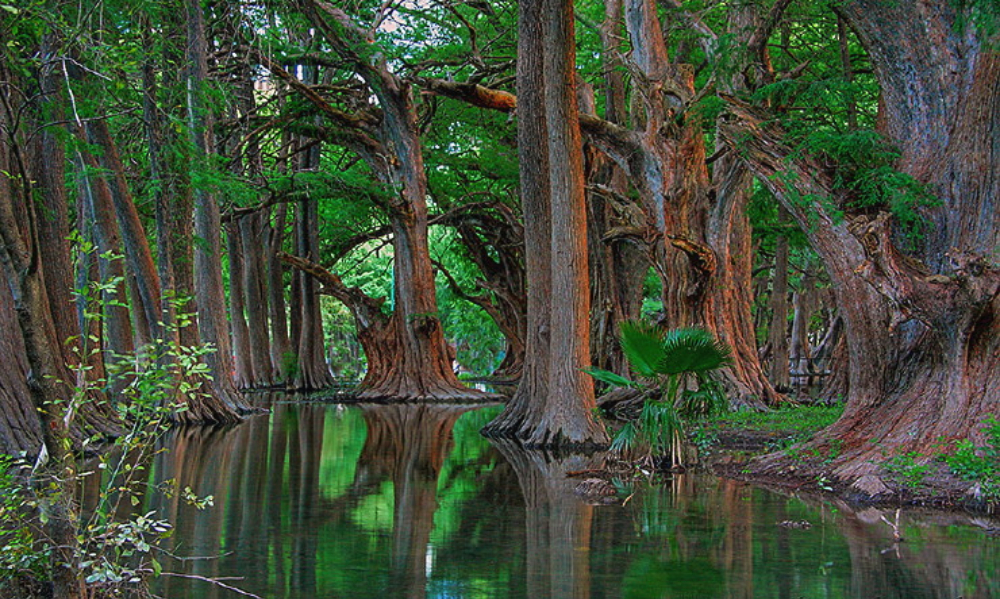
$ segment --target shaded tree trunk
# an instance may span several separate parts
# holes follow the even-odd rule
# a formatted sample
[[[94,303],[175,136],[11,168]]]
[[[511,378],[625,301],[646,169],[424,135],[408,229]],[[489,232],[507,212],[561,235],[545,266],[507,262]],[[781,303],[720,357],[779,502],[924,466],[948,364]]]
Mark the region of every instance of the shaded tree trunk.
[[[198,329],[202,342],[213,346],[216,351],[206,356],[205,361],[212,373],[211,394],[189,399],[187,410],[178,414],[179,419],[186,421],[227,422],[239,421],[238,411],[246,410],[246,406],[236,392],[232,379],[233,365],[227,324],[225,319],[226,309],[221,272],[221,229],[219,208],[215,196],[207,189],[197,188],[195,192],[194,234],[202,241],[196,245],[194,256],[194,279],[198,316]],[[207,49],[201,3],[197,0],[188,0],[185,5],[188,25],[187,66],[189,131],[193,139],[197,158],[203,160],[208,159],[214,152],[211,110],[207,107],[203,96],[207,75]]]
[[[264,212],[255,212],[237,220],[239,228],[243,262],[243,288],[245,296],[245,306],[250,346],[250,356],[254,374],[253,387],[269,387],[275,383],[272,369],[268,318],[269,306],[266,284],[266,273],[267,241],[264,234]]]
[[[98,174],[98,165],[93,156],[79,151],[75,160],[79,184],[78,215],[80,219],[78,226],[85,238],[90,237],[94,243],[98,255],[82,257],[77,286],[82,290],[92,280],[108,284],[117,279],[112,289],[102,292],[102,298],[88,298],[86,293],[76,299],[78,303],[86,303],[78,317],[82,329],[86,331],[87,339],[98,339],[108,356],[101,353],[89,358],[92,367],[96,368],[98,379],[106,376],[104,365],[112,366],[122,357],[132,354],[134,350],[132,328],[128,305],[129,300],[124,269],[121,258],[122,246],[109,189],[106,180]],[[112,387],[114,393],[119,393],[126,381],[118,379]],[[96,320],[89,323],[88,311],[98,311]],[[88,266],[91,262],[96,266],[91,277]]]
[[[226,227],[229,270],[229,324],[232,335],[233,356],[235,365],[233,376],[233,382],[237,389],[248,389],[254,386],[255,373],[252,362],[249,335],[245,314],[244,279],[243,274],[245,266],[242,252],[241,235],[237,218],[232,218]]]
[[[278,207],[273,224],[268,224],[266,229],[268,313],[271,330],[270,346],[272,369],[275,381],[287,382],[286,358],[291,352],[291,343],[289,335],[285,297],[284,271],[278,255],[281,251],[284,239],[287,209],[287,205],[283,204]]]
[[[938,443],[967,437],[982,443],[981,422],[996,409],[1000,384],[1000,273],[989,257],[997,246],[1000,215],[995,203],[1000,191],[997,157],[1000,145],[995,132],[1000,125],[1000,54],[986,49],[973,28],[968,7],[956,7],[946,2],[885,4],[856,0],[839,8],[869,50],[885,100],[886,133],[903,146],[898,167],[928,185],[943,203],[928,212],[934,226],[920,249],[906,254],[896,245],[891,218],[887,213],[833,218],[825,205],[796,203],[802,192],[841,199],[831,180],[815,160],[805,156],[785,162],[791,153],[781,140],[781,131],[763,122],[764,114],[734,101],[726,138],[741,140],[746,163],[768,185],[804,231],[825,265],[845,321],[850,364],[850,385],[846,409],[840,420],[819,435],[812,445],[820,447],[836,438],[844,449],[833,464],[833,474],[851,483],[862,477],[861,488],[878,488],[864,475],[877,474],[885,453],[919,452],[929,459]],[[794,183],[768,177],[790,170],[802,179]],[[929,51],[923,40],[930,34],[937,41]]]
[[[298,365],[292,386],[297,389],[320,389],[330,386],[333,382],[325,359],[323,325],[318,292],[312,278],[303,273],[298,273],[300,300],[298,350]],[[312,261],[318,261],[319,255],[317,202],[314,198],[306,198],[299,202],[296,218],[296,231],[297,251],[299,256]],[[303,154],[303,170],[319,169],[319,147],[315,146]]]
[[[131,272],[141,304],[135,308],[143,313],[143,321],[148,327],[147,336],[154,340],[164,339],[162,301],[160,279],[155,267],[147,236],[128,186],[122,162],[105,120],[99,119],[87,125],[88,135],[102,148],[102,164],[111,174],[109,178],[110,194],[123,243],[126,264]]]
[[[768,332],[768,342],[771,357],[769,377],[774,387],[780,391],[786,391],[790,389],[790,370],[788,336],[788,255],[789,251],[787,238],[783,234],[777,238],[769,304],[771,316]]]
[[[812,379],[809,375],[812,371],[812,356],[809,338],[809,330],[813,314],[815,310],[815,277],[807,271],[803,276],[799,288],[793,296],[793,319],[791,336],[789,348],[789,358],[791,371],[797,375],[794,382],[796,387],[809,387],[812,383]]]
[[[31,456],[37,455],[43,438],[40,419],[28,387],[28,369],[27,356],[18,322],[6,266],[0,268],[0,313],[0,355],[6,356],[7,366],[0,370],[0,452],[11,457],[22,453]],[[3,177],[0,177],[0,202],[8,202]]]
[[[518,90],[520,101],[518,134],[525,227],[528,291],[528,337],[525,370],[517,392],[502,414],[483,430],[489,435],[520,438],[529,446],[550,447],[606,443],[606,434],[591,414],[595,406],[592,380],[580,370],[589,363],[589,304],[585,199],[582,146],[577,114],[572,3],[562,0],[522,2],[519,13]]]
[[[628,178],[620,167],[588,143],[585,147],[585,178],[588,187],[587,208],[588,253],[591,284],[591,359],[595,367],[629,376],[629,367],[619,341],[619,323],[638,318],[642,304],[644,282],[649,266],[648,257],[642,245],[628,235],[620,235],[618,231],[639,229],[645,224],[628,197]],[[606,120],[621,126],[626,116],[620,46],[622,25],[620,0],[606,4],[606,19],[601,29],[603,62],[605,70],[605,90]],[[579,81],[578,101],[581,113],[596,114],[596,104],[592,88]]]

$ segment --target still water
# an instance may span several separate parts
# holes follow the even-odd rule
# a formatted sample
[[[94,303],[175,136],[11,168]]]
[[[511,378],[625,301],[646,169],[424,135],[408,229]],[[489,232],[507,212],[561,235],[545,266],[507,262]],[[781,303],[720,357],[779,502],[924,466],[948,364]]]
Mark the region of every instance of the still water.
[[[228,430],[191,429],[175,432],[154,464],[153,476],[213,497],[214,507],[199,510],[176,499],[149,495],[148,502],[177,526],[169,550],[190,560],[166,561],[164,570],[215,579],[268,599],[355,598],[529,598],[533,599],[668,598],[1000,598],[1000,540],[982,531],[999,523],[970,517],[904,511],[899,518],[905,542],[894,545],[891,526],[895,512],[853,511],[845,505],[791,497],[715,477],[686,475],[658,487],[619,490],[615,498],[584,500],[576,490],[582,479],[565,476],[598,465],[591,457],[557,459],[486,441],[477,432],[498,410],[465,406],[354,406],[275,403],[273,411]],[[193,579],[166,577],[158,581],[154,592],[167,599],[238,598],[240,594]]]

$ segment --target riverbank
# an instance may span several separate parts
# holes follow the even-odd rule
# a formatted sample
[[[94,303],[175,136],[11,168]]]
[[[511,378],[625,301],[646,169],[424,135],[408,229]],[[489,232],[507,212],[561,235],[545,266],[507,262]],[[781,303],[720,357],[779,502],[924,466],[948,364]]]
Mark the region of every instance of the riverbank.
[[[945,452],[932,456],[907,455],[894,457],[879,465],[881,475],[868,477],[867,485],[848,485],[836,479],[829,466],[836,456],[835,449],[824,452],[801,449],[800,444],[836,420],[840,416],[841,407],[814,406],[790,408],[759,413],[745,412],[725,414],[709,420],[692,423],[688,433],[689,442],[697,449],[697,467],[727,478],[744,481],[799,494],[805,493],[838,498],[856,506],[889,507],[921,507],[995,514],[1000,511],[1000,498],[991,495],[981,482],[975,482],[957,475],[945,459]]]

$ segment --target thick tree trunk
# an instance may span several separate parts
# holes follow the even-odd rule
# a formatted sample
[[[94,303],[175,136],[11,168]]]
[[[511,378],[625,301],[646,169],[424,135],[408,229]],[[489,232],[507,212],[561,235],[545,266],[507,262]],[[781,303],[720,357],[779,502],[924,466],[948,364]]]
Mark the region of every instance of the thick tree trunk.
[[[641,76],[632,78],[644,91],[633,96],[641,99],[641,114],[632,115],[639,123],[631,129],[585,117],[583,122],[591,139],[628,172],[641,198],[647,217],[646,231],[636,228],[633,234],[648,245],[654,267],[661,280],[664,309],[663,323],[669,327],[704,326],[734,346],[734,366],[724,371],[724,381],[736,404],[760,405],[778,398],[762,373],[749,328],[749,298],[738,291],[750,282],[747,258],[734,252],[748,246],[748,229],[743,213],[750,179],[732,164],[720,164],[716,171],[714,202],[708,176],[704,138],[699,120],[683,106],[694,97],[693,67],[670,64],[655,4],[648,0],[628,0],[625,4],[626,22],[633,49],[634,67]]]
[[[109,181],[112,202],[124,245],[125,260],[133,276],[141,303],[136,309],[143,312],[143,320],[149,327],[147,336],[155,340],[163,339],[165,334],[161,325],[163,321],[161,288],[159,275],[156,270],[148,240],[126,180],[125,171],[118,151],[104,120],[97,120],[87,125],[88,133],[94,142],[102,148],[102,164],[111,174]]]
[[[519,438],[530,446],[551,447],[606,443],[606,435],[591,414],[594,404],[592,380],[579,369],[589,364],[589,302],[582,144],[578,121],[574,57],[572,4],[563,0],[522,2],[519,15],[518,89],[520,100],[518,133],[525,232],[528,291],[528,337],[525,369],[517,392],[502,414],[483,430],[488,435]]]
[[[299,288],[300,300],[298,348],[298,365],[292,386],[297,389],[309,390],[329,387],[333,382],[325,359],[323,326],[318,293],[313,279],[300,272]],[[309,197],[300,202],[296,219],[296,235],[298,255],[312,261],[318,261],[318,219],[316,201]],[[311,160],[307,155],[305,168],[318,168],[318,147],[306,154],[316,153]]]
[[[160,64],[180,64],[184,58],[172,49],[183,46],[180,40],[185,37],[181,18],[175,18],[161,31],[153,32],[150,24],[144,21],[143,45],[148,57],[142,66],[143,88],[143,117],[149,153],[150,171],[154,192],[156,246],[158,250],[156,269],[161,288],[160,310],[164,341],[191,348],[199,343],[193,285],[193,194],[187,170],[191,159],[189,146],[175,128],[167,124],[168,119],[159,106],[175,107],[173,117],[186,120],[184,94],[179,91],[185,78],[181,71],[174,69],[160,69]],[[153,35],[163,35],[176,42],[164,44],[164,52],[158,65],[153,58]],[[157,85],[156,70],[162,70],[162,86]],[[156,325],[154,320],[146,326],[150,330]]]
[[[629,183],[626,172],[603,154],[589,148],[587,155],[587,184],[591,189],[588,200],[588,241],[591,275],[591,353],[593,366],[628,376],[629,367],[619,341],[619,323],[638,318],[640,314],[644,281],[649,267],[648,257],[640,242],[625,236],[618,236],[616,231],[640,228],[645,224],[637,219],[627,200]],[[624,29],[621,0],[611,0],[605,3],[605,18],[600,29],[602,54],[605,120],[620,126],[627,125],[626,95],[624,75],[626,69],[622,57],[622,40]],[[581,94],[580,109],[583,113],[597,113],[593,94]]]
[[[216,197],[208,189],[195,189],[194,233],[200,240],[194,251],[194,278],[198,317],[198,328],[201,341],[214,347],[216,351],[206,356],[205,361],[212,373],[211,394],[188,398],[188,410],[178,413],[179,420],[228,423],[239,421],[238,412],[247,409],[232,383],[233,364],[226,320],[226,308],[221,271],[221,220]],[[214,153],[211,113],[202,95],[207,78],[207,45],[205,40],[204,19],[201,4],[198,0],[189,0],[185,3],[188,26],[187,65],[189,130],[199,159],[206,159]]]
[[[581,370],[590,364],[589,331],[590,298],[587,253],[586,202],[582,139],[579,123],[575,73],[575,48],[573,3],[569,0],[545,0],[543,4],[544,92],[548,153],[551,228],[548,254],[550,258],[549,375],[548,392],[540,412],[541,418],[533,423],[534,431],[524,439],[528,445],[549,446],[571,444],[604,443],[607,439],[604,429],[591,415],[595,404],[592,378]]]
[[[20,134],[12,127],[6,130],[12,135],[0,143],[0,258],[2,272],[0,286],[12,294],[28,372],[27,387],[32,404],[38,415],[43,446],[26,448],[34,455],[48,455],[39,464],[35,477],[50,487],[52,503],[45,507],[45,542],[53,550],[49,558],[54,597],[72,599],[83,596],[83,583],[77,576],[76,549],[78,545],[76,534],[77,518],[73,484],[76,479],[71,439],[90,436],[79,428],[79,418],[85,414],[79,395],[73,392],[75,385],[83,392],[88,382],[83,374],[77,379],[66,364],[45,282],[40,247],[41,237],[37,228],[39,220],[30,179],[23,176],[24,155],[11,156],[20,151]],[[7,125],[12,122],[10,114],[0,113],[0,124]],[[62,308],[72,319],[76,312],[70,305]],[[22,176],[12,178],[10,174],[20,172]],[[53,183],[51,178],[39,182]]]
[[[364,393],[365,398],[381,397],[442,399],[481,398],[483,393],[463,387],[452,370],[437,313],[435,284],[427,240],[427,182],[423,162],[419,128],[410,85],[393,74],[383,59],[371,60],[366,51],[358,53],[358,44],[367,44],[368,32],[356,26],[348,15],[334,5],[310,1],[305,7],[312,22],[343,57],[350,62],[377,98],[383,112],[381,122],[373,137],[361,132],[349,137],[348,143],[368,164],[395,196],[388,209],[394,244],[394,305],[400,355],[398,363],[386,377]],[[322,100],[311,96],[310,101],[324,105]]]
[[[265,214],[260,211],[237,219],[241,240],[243,263],[243,289],[245,296],[245,306],[250,346],[250,356],[254,374],[253,387],[270,387],[275,381],[272,371],[268,316],[269,305],[266,291],[265,265],[267,253],[267,241],[264,234],[263,222]]]
[[[244,264],[242,252],[241,236],[237,219],[232,218],[226,228],[229,270],[229,314],[234,364],[233,382],[237,389],[243,390],[252,388],[255,376],[250,354],[251,353],[249,336],[245,314],[243,279]]]
[[[629,366],[619,343],[620,323],[638,318],[642,303],[643,284],[649,267],[648,257],[640,243],[618,231],[639,229],[644,226],[627,197],[628,181],[625,172],[602,152],[587,144],[585,148],[585,179],[588,187],[587,208],[587,229],[588,261],[590,269],[592,314],[590,318],[591,358],[593,366],[628,376]],[[581,113],[596,114],[596,104],[592,87],[578,80],[578,100]],[[607,108],[608,114],[621,119],[624,115],[624,89],[619,87],[616,92],[606,92],[606,103],[619,106]],[[606,44],[612,44],[614,25],[605,23],[601,33]],[[622,83],[620,73],[608,75],[607,86],[614,88]],[[618,54],[617,47],[606,47],[604,52]],[[620,30],[620,13],[617,25]]]
[[[0,370],[0,453],[12,456],[20,454],[35,456],[39,451],[43,437],[39,415],[32,401],[28,383],[28,369],[27,356],[18,322],[6,266],[0,266],[0,311],[0,355],[5,356],[6,367]],[[8,202],[3,178],[0,176],[0,202]]]
[[[790,370],[788,336],[788,255],[789,251],[787,238],[783,234],[776,240],[775,258],[771,281],[771,289],[769,305],[771,313],[771,317],[768,332],[768,342],[771,356],[769,374],[770,381],[777,390],[784,392],[790,390]]]
[[[118,227],[115,220],[111,193],[106,180],[98,174],[98,165],[93,156],[78,151],[76,163],[80,194],[78,201],[79,228],[86,237],[88,225],[99,256],[91,255],[83,261],[82,268],[87,271],[87,259],[95,262],[97,279],[104,284],[117,280],[112,289],[102,293],[101,304],[83,306],[84,313],[79,315],[80,326],[86,330],[88,339],[94,336],[102,342],[103,349],[109,352],[107,356],[99,355],[100,360],[91,360],[91,365],[99,368],[100,377],[105,376],[104,364],[110,366],[134,352],[132,328],[128,305],[129,300],[123,263],[121,258],[122,248]],[[85,272],[78,277],[78,288],[82,289],[93,279]],[[97,310],[100,317],[95,323],[89,323],[86,311]],[[115,393],[121,390],[126,381],[118,379],[112,388]],[[77,298],[78,303],[87,302],[89,298],[85,295]],[[116,256],[110,259],[104,256]]]
[[[458,381],[452,369],[437,312],[435,281],[430,258],[427,233],[426,181],[416,119],[412,104],[411,91],[407,85],[383,71],[380,85],[384,90],[380,98],[384,104],[385,118],[382,126],[388,146],[393,148],[397,158],[390,179],[400,196],[390,209],[389,217],[393,232],[394,262],[394,318],[400,352],[398,362],[384,378],[362,393],[363,398],[388,397],[442,399],[473,398],[482,397],[481,393],[467,388]]]
[[[845,322],[850,364],[849,396],[843,417],[812,442],[820,448],[836,438],[842,450],[833,463],[833,474],[848,481],[879,472],[879,463],[894,453],[919,452],[929,459],[938,443],[967,437],[982,443],[981,422],[996,409],[1000,390],[1000,274],[987,256],[998,243],[995,199],[1000,196],[997,161],[982,158],[997,155],[1000,143],[992,133],[1000,123],[1000,55],[968,49],[963,38],[959,44],[966,56],[959,70],[930,68],[911,56],[898,57],[903,64],[877,63],[883,87],[892,88],[904,72],[913,91],[908,97],[894,99],[910,107],[901,114],[899,105],[889,110],[889,131],[908,131],[912,120],[925,123],[945,139],[918,138],[907,148],[900,166],[921,177],[920,165],[936,163],[935,181],[951,180],[951,187],[931,182],[945,205],[936,238],[956,245],[942,249],[942,241],[928,240],[923,264],[894,247],[890,215],[833,217],[820,205],[803,206],[797,199],[813,193],[817,197],[837,197],[832,183],[818,163],[805,157],[787,160],[792,151],[781,143],[781,133],[748,107],[733,102],[725,136],[730,140],[740,139],[745,161],[788,209],[823,260]],[[887,43],[893,43],[892,29],[910,25],[911,19],[878,19],[878,25],[856,14],[860,26],[887,28]],[[974,159],[979,171],[970,172],[964,160],[970,150],[983,152]],[[954,89],[938,87],[938,75],[949,73]],[[773,176],[791,170],[798,178],[791,190],[787,178]],[[943,26],[944,39],[954,41],[953,23]],[[929,102],[930,91],[944,94],[943,102]],[[872,51],[873,59],[884,61],[884,48]],[[780,459],[763,462],[765,467],[780,463]],[[933,157],[921,155],[920,149],[934,153]]]
[[[757,407],[775,404],[783,400],[766,377],[762,367],[756,341],[756,329],[752,314],[753,256],[751,230],[746,210],[752,187],[752,178],[749,171],[733,155],[719,157],[713,172],[716,200],[709,217],[707,240],[718,258],[715,275],[709,285],[706,327],[732,349],[733,363],[723,370],[722,380],[732,405]]]
[[[267,226],[266,232],[267,254],[267,271],[268,313],[271,330],[270,346],[272,369],[274,380],[287,383],[286,358],[291,352],[285,297],[284,269],[278,256],[283,247],[287,209],[287,205],[283,204],[278,207],[274,223]]]

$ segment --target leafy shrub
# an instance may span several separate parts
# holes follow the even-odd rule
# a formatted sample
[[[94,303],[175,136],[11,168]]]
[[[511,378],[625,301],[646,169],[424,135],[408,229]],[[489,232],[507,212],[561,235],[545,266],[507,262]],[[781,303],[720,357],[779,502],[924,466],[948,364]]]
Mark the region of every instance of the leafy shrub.
[[[1000,420],[992,416],[985,421],[987,442],[984,447],[976,447],[971,440],[965,439],[956,443],[956,448],[953,454],[946,457],[946,461],[952,472],[966,480],[978,482],[981,486],[982,493],[987,497],[993,499],[1000,499]]]

